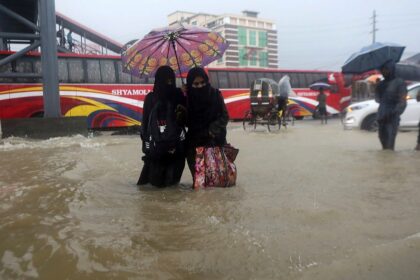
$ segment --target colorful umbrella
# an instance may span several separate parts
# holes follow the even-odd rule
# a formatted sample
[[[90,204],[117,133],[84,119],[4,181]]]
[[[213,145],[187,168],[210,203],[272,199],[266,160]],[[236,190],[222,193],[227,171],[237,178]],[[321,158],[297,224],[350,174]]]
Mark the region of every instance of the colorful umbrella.
[[[317,82],[312,84],[308,87],[312,90],[318,91],[322,88],[323,89],[329,89],[332,87],[329,84],[321,82]]]
[[[229,45],[227,41],[218,33],[202,27],[192,26],[177,25],[163,28],[154,29],[143,38],[135,43],[122,53],[123,71],[132,75],[140,77],[145,76],[150,77],[154,76],[157,69],[161,66],[168,65],[175,71],[183,74],[193,67],[198,66],[202,67],[220,58]]]

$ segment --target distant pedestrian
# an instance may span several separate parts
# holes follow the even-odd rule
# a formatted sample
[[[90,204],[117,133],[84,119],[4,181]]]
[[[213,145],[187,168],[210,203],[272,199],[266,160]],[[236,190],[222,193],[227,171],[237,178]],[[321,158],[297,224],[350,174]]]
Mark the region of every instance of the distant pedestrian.
[[[292,88],[290,82],[290,78],[287,74],[286,76],[282,77],[279,82],[279,93],[277,105],[278,114],[282,114],[279,116],[281,117],[282,125],[286,127],[286,118],[285,120],[288,103],[288,96],[293,93]]]
[[[64,29],[62,28],[58,30],[56,34],[59,39],[59,46],[63,47],[64,49],[66,42],[66,37],[65,39]]]
[[[420,151],[420,119],[419,121],[419,125],[418,123],[419,129],[417,141],[417,144],[415,148],[415,150]],[[417,94],[417,102],[420,102],[420,89]]]
[[[376,88],[375,99],[379,104],[377,116],[378,126],[378,134],[383,150],[394,150],[395,146],[395,141],[398,130],[400,120],[400,116],[404,111],[407,104],[406,100],[407,92],[406,86],[403,80],[395,76],[395,61],[389,60],[379,69],[384,78],[378,85]]]
[[[327,96],[324,92],[323,88],[321,87],[320,86],[318,97],[317,95],[318,107],[318,112],[321,119],[321,124],[325,123],[326,125],[327,123],[327,110],[326,106],[327,100]]]
[[[69,31],[67,35],[67,38],[68,48],[71,52],[73,48],[73,44],[72,31]]]

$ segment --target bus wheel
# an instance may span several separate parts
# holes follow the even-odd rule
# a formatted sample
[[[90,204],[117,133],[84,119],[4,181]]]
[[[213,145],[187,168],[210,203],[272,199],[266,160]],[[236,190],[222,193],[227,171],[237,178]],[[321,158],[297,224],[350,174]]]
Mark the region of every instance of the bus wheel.
[[[377,117],[376,114],[370,114],[372,115],[368,115],[363,121],[361,127],[361,129],[373,132],[377,131],[378,129]]]
[[[245,115],[243,119],[243,128],[246,132],[247,131],[255,130],[256,126],[256,120],[255,115],[254,117],[252,113],[250,110],[245,112]]]
[[[40,118],[44,117],[44,112],[42,111],[34,113],[29,117],[34,118]]]

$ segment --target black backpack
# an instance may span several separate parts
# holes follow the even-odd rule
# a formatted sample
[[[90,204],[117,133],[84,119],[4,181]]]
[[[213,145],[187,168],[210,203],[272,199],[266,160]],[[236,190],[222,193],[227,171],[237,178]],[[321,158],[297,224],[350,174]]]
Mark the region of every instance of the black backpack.
[[[176,119],[174,106],[170,103],[163,103],[158,100],[152,109],[150,114],[147,128],[144,135],[144,142],[145,154],[154,159],[170,158],[176,156],[183,156],[185,151],[185,131],[183,127],[177,124]]]

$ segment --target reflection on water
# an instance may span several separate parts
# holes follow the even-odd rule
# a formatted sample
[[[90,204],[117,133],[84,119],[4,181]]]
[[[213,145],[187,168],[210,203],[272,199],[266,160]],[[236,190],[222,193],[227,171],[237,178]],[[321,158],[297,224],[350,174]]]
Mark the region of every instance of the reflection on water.
[[[192,191],[190,174],[185,170],[180,186],[164,189],[135,186],[141,167],[139,138],[135,136],[104,136],[89,138],[79,136],[38,141],[18,139],[5,139],[0,142],[0,279],[302,279],[356,279],[363,275],[368,279],[400,279],[397,274],[411,280],[420,275],[420,222],[418,215],[420,208],[420,178],[418,174],[420,154],[413,151],[416,133],[400,133],[397,140],[397,153],[381,152],[376,135],[357,131],[343,131],[336,122],[321,127],[317,122],[300,122],[281,133],[249,133],[233,127],[229,132],[229,141],[240,149],[237,163],[239,171],[238,186],[232,188]]]

